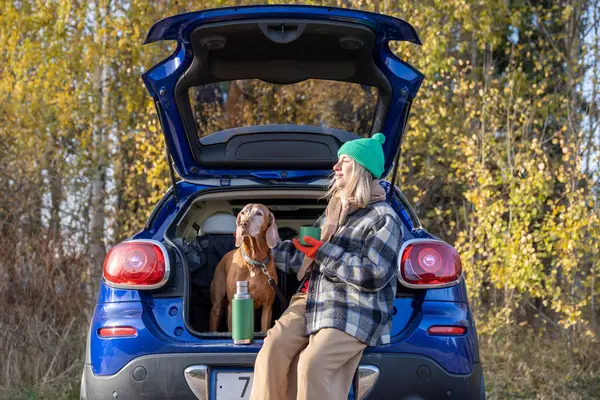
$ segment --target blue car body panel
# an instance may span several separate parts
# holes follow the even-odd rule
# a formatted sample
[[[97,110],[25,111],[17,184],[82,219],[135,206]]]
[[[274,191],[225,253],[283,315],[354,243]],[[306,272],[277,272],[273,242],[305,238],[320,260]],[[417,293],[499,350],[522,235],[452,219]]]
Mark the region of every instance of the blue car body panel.
[[[256,340],[252,345],[238,346],[233,345],[231,339],[212,339],[196,338],[186,330],[181,311],[183,307],[182,299],[166,298],[150,304],[143,302],[122,302],[97,304],[92,322],[90,340],[92,369],[96,375],[113,375],[132,359],[150,354],[165,354],[199,352],[221,353],[238,352],[258,352],[262,344],[262,340]],[[381,354],[392,353],[401,353],[425,355],[436,361],[451,374],[469,374],[473,367],[473,363],[477,361],[476,339],[472,332],[473,328],[466,304],[454,302],[423,302],[424,314],[403,340],[398,340],[402,334],[394,336],[392,344],[367,348],[364,354],[373,353]],[[462,336],[452,337],[431,336],[427,334],[427,327],[441,324],[461,325],[467,327],[468,333]],[[125,338],[100,338],[97,334],[98,329],[108,326],[123,326],[134,326],[138,332],[137,337]],[[175,316],[171,316],[168,310],[174,307],[180,312]],[[393,318],[400,323],[404,315],[399,315]],[[175,333],[178,328],[182,331],[179,336]],[[401,305],[401,299],[397,299],[395,303]]]
[[[387,44],[391,40],[403,40],[421,44],[413,27],[404,21],[392,17],[354,10],[306,6],[249,6],[201,11],[169,17],[155,24],[151,29],[146,40],[147,43],[159,40],[177,40],[178,46],[174,53],[143,74],[143,80],[156,105],[158,114],[161,121],[169,150],[173,158],[175,168],[180,176],[187,181],[197,181],[203,178],[229,176],[258,178],[260,175],[290,180],[325,177],[329,174],[330,170],[296,171],[285,171],[285,179],[280,170],[272,169],[257,170],[239,169],[205,169],[195,161],[185,131],[184,123],[176,102],[175,87],[181,77],[190,66],[194,57],[189,37],[192,31],[202,25],[240,20],[257,19],[290,18],[323,21],[353,23],[368,27],[374,31],[377,37],[373,55],[374,62],[387,79],[392,88],[391,99],[381,131],[387,139],[383,146],[386,161],[384,175],[390,170],[402,138],[411,102],[419,89],[424,77],[420,72],[394,55]]]
[[[227,7],[180,14],[163,19],[154,24],[149,31],[144,44],[162,40],[178,40],[185,36],[184,32],[197,26],[198,23],[209,23],[261,18],[267,17],[272,18],[285,18],[291,15],[299,19],[326,20],[344,22],[359,22],[377,31],[383,39],[388,40],[408,41],[417,44],[421,44],[415,29],[408,23],[400,19],[385,15],[356,10],[332,7],[305,6],[291,5],[261,6],[252,6]]]

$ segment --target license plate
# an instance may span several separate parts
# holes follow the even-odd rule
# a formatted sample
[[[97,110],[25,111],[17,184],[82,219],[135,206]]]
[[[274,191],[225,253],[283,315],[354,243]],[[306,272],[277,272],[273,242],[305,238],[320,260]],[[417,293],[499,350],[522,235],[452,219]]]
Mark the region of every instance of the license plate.
[[[253,372],[216,372],[216,400],[245,400],[249,399],[253,381]]]

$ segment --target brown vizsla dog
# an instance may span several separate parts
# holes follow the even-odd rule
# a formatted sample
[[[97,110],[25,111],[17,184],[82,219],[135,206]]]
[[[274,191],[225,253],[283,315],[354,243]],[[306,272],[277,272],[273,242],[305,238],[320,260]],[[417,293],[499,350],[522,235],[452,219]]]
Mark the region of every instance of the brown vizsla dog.
[[[260,263],[265,263],[267,270],[276,283],[278,282],[275,265],[270,255],[270,249],[274,248],[279,241],[279,235],[273,214],[267,207],[261,204],[248,204],[240,212],[237,217],[236,240],[235,244],[238,248],[227,253],[219,263],[216,268],[210,290],[212,305],[209,326],[210,331],[216,331],[226,305],[228,310],[228,330],[232,332],[232,307],[231,303],[236,290],[236,281],[249,281],[249,291],[254,301],[255,310],[262,306],[261,323],[261,331],[265,332],[270,328],[272,317],[272,307],[276,294],[273,288],[269,285],[267,275],[262,272]]]

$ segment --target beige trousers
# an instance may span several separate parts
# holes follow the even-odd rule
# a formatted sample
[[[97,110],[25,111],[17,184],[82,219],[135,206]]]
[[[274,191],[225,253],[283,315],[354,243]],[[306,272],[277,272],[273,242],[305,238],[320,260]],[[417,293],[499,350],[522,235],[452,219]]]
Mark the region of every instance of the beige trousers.
[[[307,337],[305,324],[306,294],[298,293],[292,297],[289,307],[269,330],[255,362],[253,383],[250,400],[347,400],[353,377],[366,345],[341,330],[327,328]]]

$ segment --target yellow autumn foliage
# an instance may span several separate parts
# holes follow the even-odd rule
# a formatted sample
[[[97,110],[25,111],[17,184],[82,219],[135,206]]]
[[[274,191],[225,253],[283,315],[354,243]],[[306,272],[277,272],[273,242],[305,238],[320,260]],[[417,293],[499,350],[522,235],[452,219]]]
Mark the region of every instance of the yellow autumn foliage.
[[[315,0],[301,3],[358,8],[398,16],[414,25],[424,45],[389,43],[394,53],[424,73],[426,78],[414,102],[403,142],[396,184],[402,189],[429,231],[454,245],[461,256],[472,310],[480,333],[487,337],[515,326],[541,334],[551,331],[571,337],[578,334],[597,340],[600,333],[598,295],[600,288],[599,136],[598,35],[598,16],[587,1],[550,2],[483,0],[382,1],[374,0]],[[243,4],[278,3],[274,1],[197,0],[188,2],[98,1],[97,6],[75,0],[17,1],[0,1],[0,173],[0,189],[14,195],[0,207],[0,217],[16,212],[25,232],[41,225],[62,236],[64,252],[86,252],[89,241],[89,198],[99,153],[106,159],[106,225],[103,239],[108,245],[120,241],[140,229],[158,201],[171,185],[163,138],[153,103],[141,82],[141,74],[175,49],[172,42],[141,46],[149,27],[161,18],[186,11]],[[334,94],[326,83],[300,107],[290,91],[269,107],[277,109],[284,102],[290,114],[303,119],[319,118],[319,104],[325,104]],[[109,72],[105,84],[108,111],[99,117],[98,65],[106,65]],[[276,120],[276,113],[246,107],[234,124],[248,124],[260,113]],[[205,134],[232,126],[214,118],[202,127]],[[369,107],[354,95],[350,113],[357,114]],[[107,150],[98,149],[97,125],[106,132]],[[104,26],[98,23],[102,7],[109,7]],[[360,126],[346,121],[348,130],[358,130]],[[306,95],[315,93],[314,88],[305,87]]]

